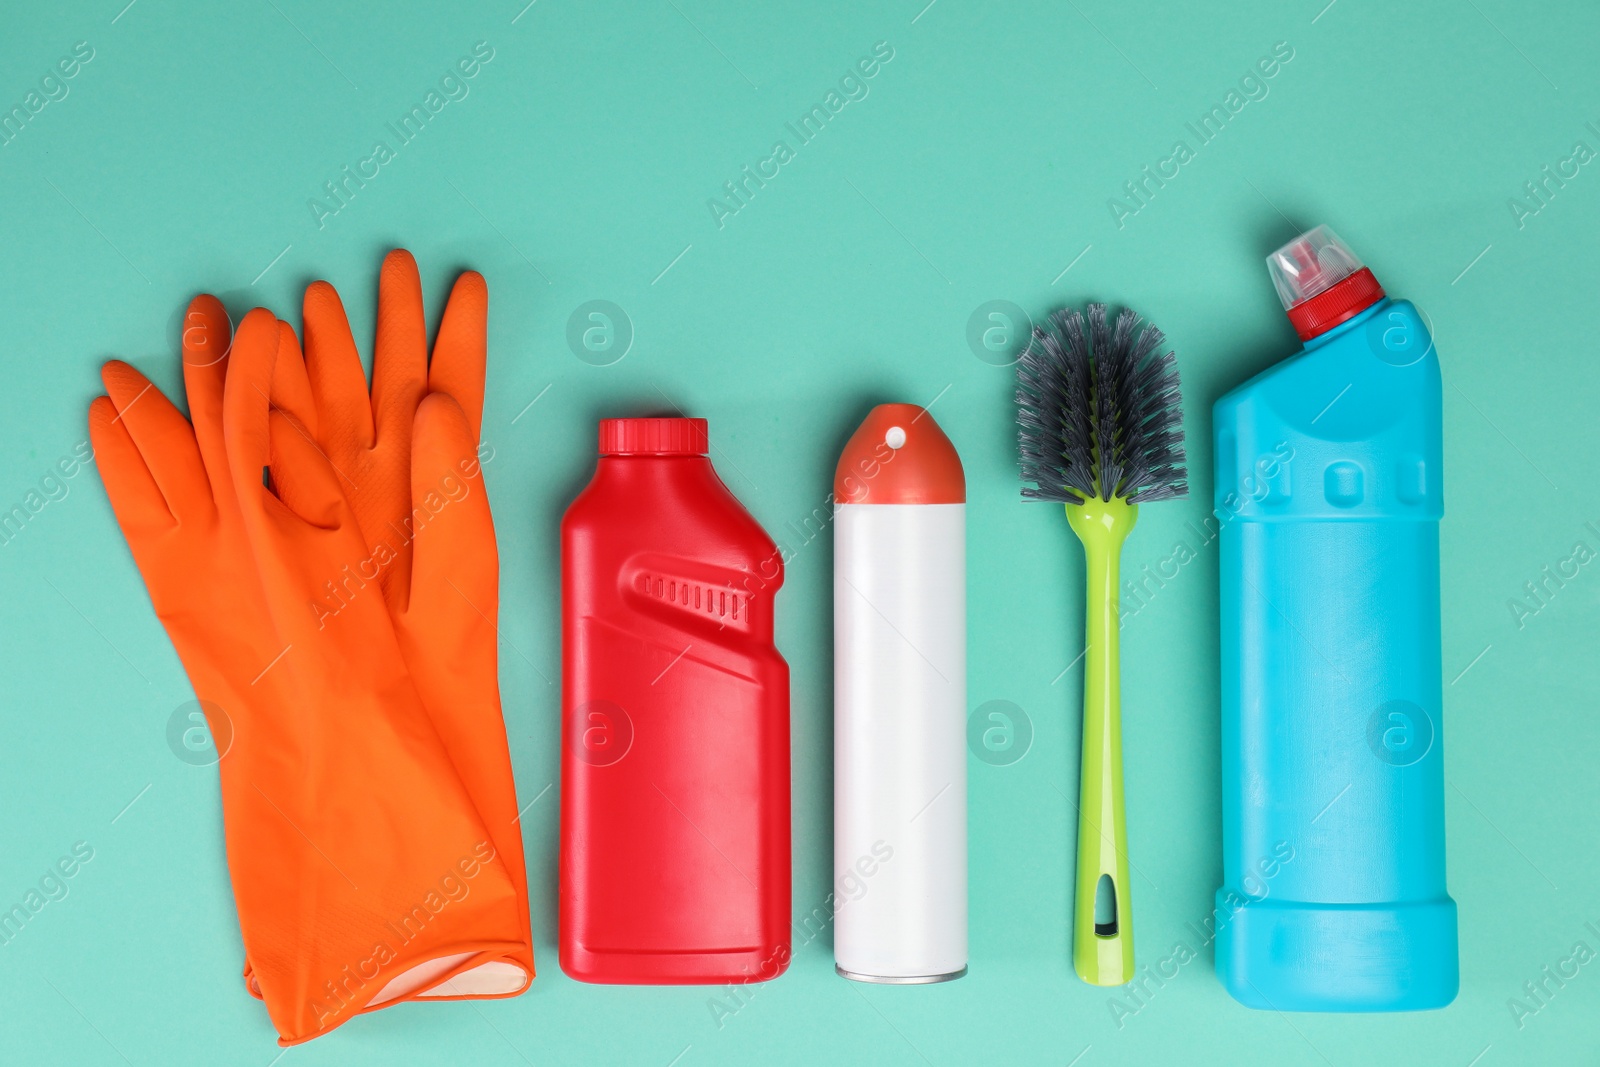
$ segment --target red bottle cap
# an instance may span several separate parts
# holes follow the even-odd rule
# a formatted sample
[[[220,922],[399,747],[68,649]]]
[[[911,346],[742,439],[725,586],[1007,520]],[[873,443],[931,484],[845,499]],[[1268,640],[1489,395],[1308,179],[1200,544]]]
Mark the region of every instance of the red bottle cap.
[[[604,455],[633,454],[658,455],[705,455],[708,451],[708,423],[704,418],[610,418],[601,420],[599,426],[599,452]]]
[[[953,444],[925,409],[915,404],[881,404],[872,410],[844,447],[835,474],[834,501],[843,504],[948,504],[965,502],[965,481],[961,462]]]
[[[1354,316],[1386,295],[1370,270],[1364,267],[1314,297],[1288,309],[1288,316],[1301,340],[1310,340]]]
[[[1310,340],[1356,315],[1386,295],[1372,273],[1327,226],[1319,226],[1287,244],[1268,257],[1269,272],[1290,320],[1301,340]]]

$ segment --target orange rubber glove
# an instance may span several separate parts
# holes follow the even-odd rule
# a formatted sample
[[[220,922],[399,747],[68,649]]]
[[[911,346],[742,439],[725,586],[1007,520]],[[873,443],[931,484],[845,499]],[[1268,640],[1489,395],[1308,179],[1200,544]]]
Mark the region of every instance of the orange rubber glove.
[[[261,309],[247,316],[229,350],[227,317],[214,298],[192,303],[184,332],[184,373],[194,427],[135,370],[115,361],[104,369],[108,394],[90,405],[90,428],[109,496],[152,597],[221,743],[232,738],[220,765],[228,858],[247,958],[283,1045],[316,1037],[365,1009],[406,997],[460,974],[517,960],[525,950],[526,906],[459,780],[410,677],[384,606],[373,598],[354,604],[328,629],[309,606],[321,584],[364,550],[354,518],[310,437],[316,419],[292,331]],[[519,992],[530,976],[518,968],[515,989]],[[261,485],[266,467],[277,493]]]
[[[420,279],[411,253],[398,249],[387,254],[381,271],[371,395],[345,311],[336,290],[324,280],[308,286],[303,307],[306,368],[317,413],[317,440],[336,472],[371,551],[362,566],[324,598],[320,608],[337,614],[376,577],[419,691],[487,828],[525,899],[526,879],[515,787],[501,708],[497,668],[498,556],[478,455],[485,376],[488,293],[483,277],[471,270],[458,277],[443,313],[430,363]],[[525,930],[528,953],[518,961],[533,974],[532,935]]]

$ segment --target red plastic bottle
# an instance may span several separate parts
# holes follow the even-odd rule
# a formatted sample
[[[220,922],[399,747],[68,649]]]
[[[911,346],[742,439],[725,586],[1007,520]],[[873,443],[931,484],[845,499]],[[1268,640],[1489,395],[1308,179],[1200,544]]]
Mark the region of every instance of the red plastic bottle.
[[[559,959],[568,976],[590,982],[662,984],[743,982],[775,978],[789,964],[791,880],[788,668],[773,642],[773,600],[783,576],[780,551],[720,480],[706,455],[709,435],[703,418],[603,419],[596,476],[567,509],[562,525],[563,719]]]

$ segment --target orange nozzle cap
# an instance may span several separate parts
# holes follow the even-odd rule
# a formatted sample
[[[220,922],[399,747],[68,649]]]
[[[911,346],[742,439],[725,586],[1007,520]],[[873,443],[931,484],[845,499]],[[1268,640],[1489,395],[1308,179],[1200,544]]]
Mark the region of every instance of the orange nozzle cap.
[[[965,475],[955,447],[926,409],[914,404],[895,403],[876,406],[846,443],[835,471],[834,498],[840,504],[940,504],[965,503]]]

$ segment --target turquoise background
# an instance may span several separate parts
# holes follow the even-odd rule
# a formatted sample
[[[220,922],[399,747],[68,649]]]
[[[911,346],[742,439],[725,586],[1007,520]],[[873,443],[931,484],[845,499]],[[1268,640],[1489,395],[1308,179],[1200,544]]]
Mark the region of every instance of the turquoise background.
[[[596,417],[683,409],[709,418],[722,477],[793,556],[779,604],[779,644],[793,666],[795,916],[822,904],[831,883],[830,543],[797,531],[825,498],[839,445],[874,401],[924,402],[960,447],[970,480],[971,705],[1012,700],[1033,722],[1032,749],[1007,767],[971,761],[971,975],[930,988],[860,987],[834,977],[827,934],[798,947],[794,966],[718,1026],[704,988],[586,988],[555,966],[555,789],[525,815],[541,975],[527,996],[497,1003],[400,1006],[280,1055],[263,1009],[243,992],[213,768],[185,765],[167,747],[166,721],[192,694],[90,469],[1,546],[0,903],[10,906],[77,840],[95,856],[0,954],[0,1047],[7,1062],[168,1065],[921,1063],[1482,1064],[1597,1062],[1600,962],[1589,962],[1519,1024],[1507,1002],[1600,929],[1600,724],[1595,713],[1600,563],[1584,562],[1538,606],[1523,587],[1600,548],[1596,352],[1600,164],[1587,163],[1521,224],[1509,201],[1583,143],[1600,150],[1599,13],[1591,3],[1431,0],[1398,9],[1366,0],[982,4],[959,0],[759,6],[720,2],[443,4],[111,2],[8,9],[0,39],[0,110],[18,106],[79,40],[94,56],[0,151],[0,310],[7,382],[0,394],[0,506],[18,505],[81,440],[101,361],[123,356],[175,391],[180,310],[195,291],[217,291],[236,315],[262,302],[295,321],[306,282],[332,279],[368,338],[382,253],[400,244],[417,254],[433,316],[460,268],[481,269],[492,289],[488,473],[503,558],[502,683],[519,789],[526,803],[557,779],[557,516],[591,470]],[[1250,1012],[1226,998],[1198,936],[1220,876],[1216,551],[1192,532],[1209,510],[1211,401],[1297,346],[1261,265],[1272,247],[1325,221],[1434,322],[1446,383],[1447,515],[1442,529],[1450,887],[1460,906],[1462,990],[1452,1007],[1426,1015],[1337,1017]],[[1126,773],[1140,964],[1155,964],[1181,940],[1200,953],[1118,1025],[1110,995],[1073,977],[1068,946],[1080,668],[1082,553],[1057,509],[1018,501],[1007,356],[969,346],[968,318],[993,299],[1037,313],[1094,298],[1130,303],[1169,332],[1184,375],[1194,496],[1146,508],[1123,560],[1133,572],[1187,540],[1198,553],[1124,628]],[[720,229],[707,201],[771,146],[881,40],[893,60]],[[494,59],[320,228],[308,202],[352,166],[480,40]],[[623,358],[569,347],[568,317],[595,298],[624,308],[634,339]],[[1294,57],[1204,146],[1187,129],[1281,41]],[[1182,138],[1195,157],[1120,226],[1107,202]]]

